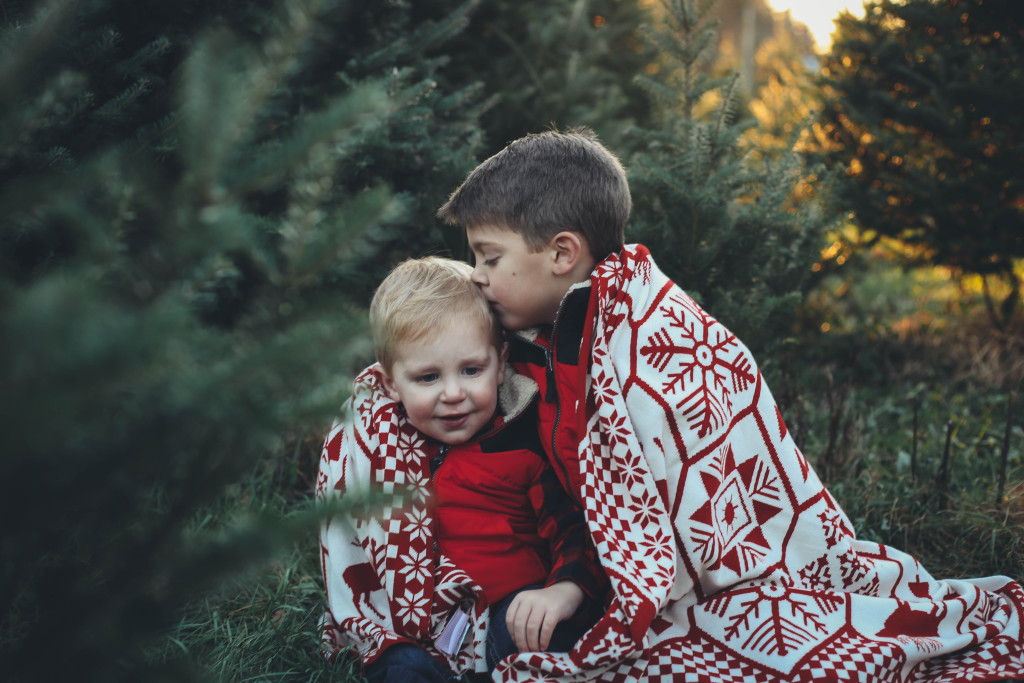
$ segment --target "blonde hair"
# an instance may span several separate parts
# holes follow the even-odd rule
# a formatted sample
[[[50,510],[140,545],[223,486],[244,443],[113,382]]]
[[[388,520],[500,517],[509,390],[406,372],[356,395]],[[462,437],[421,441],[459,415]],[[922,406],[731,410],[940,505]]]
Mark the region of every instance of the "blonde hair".
[[[503,340],[503,332],[499,322],[492,312],[484,295],[471,280],[472,267],[463,262],[445,258],[431,256],[406,260],[393,269],[377,288],[370,306],[370,321],[376,359],[389,374],[395,361],[395,348],[399,343],[419,340],[428,336],[431,332],[456,319],[464,321],[466,325],[476,324],[490,331],[496,348],[500,350]]]

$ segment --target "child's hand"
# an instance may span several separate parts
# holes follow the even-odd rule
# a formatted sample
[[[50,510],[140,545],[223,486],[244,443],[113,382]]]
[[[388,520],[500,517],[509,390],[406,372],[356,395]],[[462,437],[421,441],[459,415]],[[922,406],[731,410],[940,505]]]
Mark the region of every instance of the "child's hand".
[[[564,580],[542,589],[526,590],[519,593],[512,601],[506,613],[506,622],[510,634],[520,652],[543,651],[547,648],[556,625],[572,616],[583,602],[584,594],[580,587],[572,581]]]

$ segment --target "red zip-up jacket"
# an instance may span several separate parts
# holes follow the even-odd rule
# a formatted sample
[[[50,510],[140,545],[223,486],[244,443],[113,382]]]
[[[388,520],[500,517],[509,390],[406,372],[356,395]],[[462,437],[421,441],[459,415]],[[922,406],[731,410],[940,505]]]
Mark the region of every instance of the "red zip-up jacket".
[[[542,399],[539,403],[537,424],[539,436],[545,452],[564,487],[582,508],[578,444],[585,412],[578,402],[585,400],[590,358],[590,341],[595,313],[589,310],[591,287],[586,284],[573,287],[564,298],[552,328],[543,327],[509,334],[509,361],[514,370],[536,382]]]
[[[441,551],[478,583],[492,606],[515,590],[537,584],[545,586],[567,579],[576,582],[588,597],[600,601],[607,585],[590,541],[583,512],[566,492],[548,462],[536,431],[538,399],[534,391],[526,406],[508,418],[497,417],[494,428],[480,438],[455,446],[442,446],[431,462],[437,532],[435,538]]]

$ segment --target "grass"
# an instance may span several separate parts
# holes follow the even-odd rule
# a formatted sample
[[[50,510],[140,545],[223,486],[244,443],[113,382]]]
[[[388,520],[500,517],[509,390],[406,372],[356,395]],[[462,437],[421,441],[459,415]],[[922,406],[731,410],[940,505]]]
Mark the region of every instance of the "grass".
[[[183,656],[206,677],[218,680],[245,681],[342,681],[351,679],[351,672],[344,666],[328,666],[321,659],[315,647],[322,610],[319,568],[312,550],[316,546],[301,547],[297,544],[286,556],[275,559],[267,566],[221,588],[217,593],[205,596],[192,605],[164,647],[174,651],[165,654]]]
[[[318,653],[319,625],[323,610],[323,595],[316,526],[308,523],[293,526],[290,538],[271,559],[226,582],[206,594],[197,596],[187,607],[171,635],[151,649],[150,656],[156,662],[176,662],[188,671],[190,676],[201,680],[254,682],[307,681],[341,682],[361,680],[356,663],[350,660],[328,665]],[[247,480],[229,488],[220,501],[194,520],[194,532],[225,530],[242,525],[254,517],[305,518],[312,494],[320,453],[320,434],[296,435],[284,440],[278,455],[259,464]]]
[[[795,370],[790,360],[783,411],[804,451],[851,519],[859,537],[892,545],[912,554],[937,578],[1002,574],[1017,578],[1024,576],[1024,450],[1020,400],[1010,409],[1011,395],[1015,400],[1024,376],[1024,321],[1020,317],[1001,330],[988,318],[978,287],[954,282],[944,270],[906,271],[877,259],[853,280],[835,278],[826,282],[810,305],[817,307],[810,318],[825,321],[802,339],[792,356],[812,361]],[[1006,467],[1003,495],[998,496],[1005,445]]]
[[[810,303],[822,307],[812,315],[827,321],[827,333],[817,326],[793,345],[791,356],[773,389],[798,442],[853,522],[859,537],[892,545],[913,554],[936,578],[973,577],[1000,574],[1024,578],[1024,456],[1019,403],[1011,424],[1004,496],[997,498],[1009,394],[1017,391],[1021,375],[1021,327],[997,333],[987,322],[981,305],[960,287],[958,299],[941,275],[900,272],[883,264],[853,285],[841,282]],[[151,653],[155,660],[182,660],[199,676],[212,680],[251,681],[359,681],[351,661],[329,667],[319,658],[316,647],[322,595],[315,529],[309,528],[294,538],[273,560],[192,601],[174,632]],[[286,438],[278,455],[256,468],[249,480],[225,492],[224,499],[195,521],[196,529],[220,529],[256,512],[287,517],[300,511],[312,492],[322,434]],[[940,478],[949,433],[947,477]]]

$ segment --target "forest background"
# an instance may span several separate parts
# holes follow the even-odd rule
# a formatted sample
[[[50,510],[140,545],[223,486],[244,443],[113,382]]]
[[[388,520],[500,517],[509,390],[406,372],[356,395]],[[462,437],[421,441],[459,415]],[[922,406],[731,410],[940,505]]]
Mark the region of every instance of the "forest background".
[[[662,268],[754,350],[795,436],[862,536],[909,550],[936,576],[1024,575],[1021,420],[1013,407],[1021,378],[1020,258],[1024,249],[1021,132],[1023,4],[1009,0],[870,2],[863,17],[843,16],[829,52],[818,55],[806,29],[757,0],[544,0],[249,1],[1,0],[0,10],[0,423],[3,429],[0,666],[6,680],[357,680],[349,662],[327,667],[316,652],[322,595],[312,495],[322,439],[346,397],[352,375],[371,360],[364,313],[375,284],[400,258],[427,253],[467,257],[463,235],[434,219],[434,212],[472,167],[516,137],[550,127],[591,126],[629,169],[635,207],[626,238],[648,244]]]

